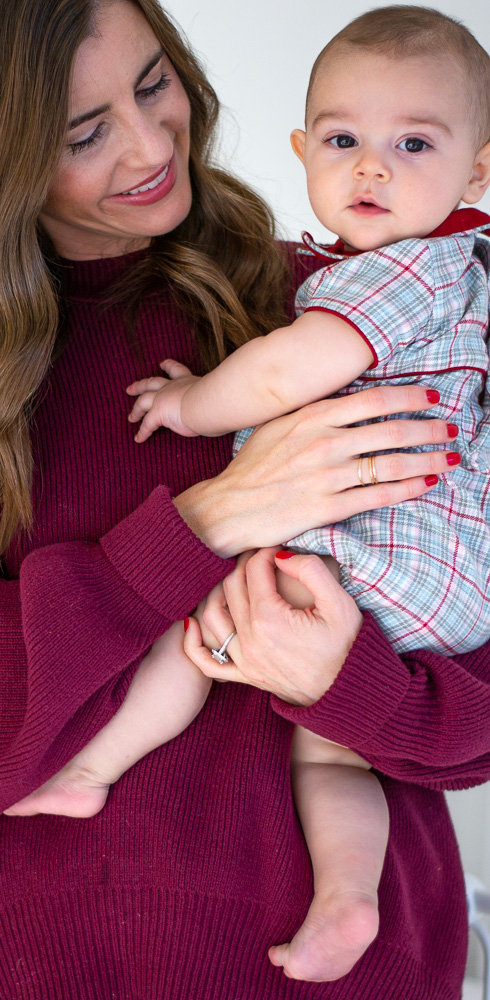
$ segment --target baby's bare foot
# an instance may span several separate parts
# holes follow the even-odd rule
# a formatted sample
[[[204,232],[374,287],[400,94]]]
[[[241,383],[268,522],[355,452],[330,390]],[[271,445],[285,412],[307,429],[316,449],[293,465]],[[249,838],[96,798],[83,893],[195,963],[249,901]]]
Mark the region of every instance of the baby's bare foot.
[[[304,922],[290,943],[272,947],[269,951],[269,957],[273,965],[283,967],[286,976],[293,979],[318,982],[335,980],[347,974],[377,935],[379,921],[376,892],[371,893],[349,890],[334,893],[327,897],[316,894]]]
[[[39,814],[51,814],[82,818],[92,817],[102,809],[106,801],[110,785],[104,777],[85,767],[75,758],[41,787],[18,802],[13,806],[5,810],[4,814],[10,816],[31,816]]]

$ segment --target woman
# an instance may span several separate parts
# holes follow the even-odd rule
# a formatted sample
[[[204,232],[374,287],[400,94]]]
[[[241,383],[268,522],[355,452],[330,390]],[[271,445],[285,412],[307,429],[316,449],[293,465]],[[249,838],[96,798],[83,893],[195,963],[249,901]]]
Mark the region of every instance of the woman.
[[[4,0],[0,13],[2,279],[2,383],[0,452],[4,578],[1,582],[2,712],[1,808],[7,808],[56,773],[114,714],[144,653],[172,621],[182,619],[232,567],[231,557],[255,545],[274,545],[312,525],[426,490],[423,477],[446,468],[445,453],[378,458],[378,478],[411,477],[389,486],[356,488],[358,454],[450,439],[440,421],[382,423],[349,429],[347,425],[388,413],[429,408],[424,391],[416,387],[320,403],[258,431],[229,467],[229,442],[161,437],[138,450],[125,420],[124,387],[166,353],[200,370],[236,343],[278,322],[285,271],[282,250],[275,251],[265,210],[242,186],[208,166],[216,98],[155,1]],[[490,772],[486,709],[490,652],[447,660],[428,654],[398,660],[371,621],[362,624],[354,602],[317,572],[316,560],[290,560],[316,598],[316,613],[291,619],[274,589],[271,548],[240,564],[228,585],[230,603],[247,659],[232,676],[247,683],[215,685],[203,711],[183,735],[138,763],[114,788],[103,811],[89,821],[44,816],[0,819],[2,906],[0,997],[193,999],[429,997],[457,1000],[463,970],[465,915],[457,850],[438,788],[485,780]],[[267,947],[290,936],[304,917],[311,897],[311,872],[289,792],[289,748],[293,720],[352,747],[380,769],[392,816],[391,841],[382,888],[380,936],[347,978],[331,984],[292,982],[267,960]]]

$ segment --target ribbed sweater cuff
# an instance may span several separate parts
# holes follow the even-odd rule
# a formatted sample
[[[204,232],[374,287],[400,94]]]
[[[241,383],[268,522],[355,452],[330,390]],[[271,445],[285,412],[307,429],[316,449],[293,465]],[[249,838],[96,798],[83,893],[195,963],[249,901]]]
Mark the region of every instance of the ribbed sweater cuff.
[[[178,620],[188,614],[211,589],[233,569],[234,560],[225,560],[217,556],[195,536],[179,514],[166,487],[161,486],[154,490],[146,501],[102,538],[101,546],[105,554],[118,573],[145,602],[172,621]]]
[[[321,699],[311,706],[305,708],[288,704],[271,695],[272,708],[282,717],[317,733],[323,737],[356,750],[362,754],[366,742],[371,748],[374,734],[380,731],[393,716],[406,694],[410,681],[410,675],[406,666],[393,650],[370,614],[365,614],[361,630],[342,668],[331,687]]]

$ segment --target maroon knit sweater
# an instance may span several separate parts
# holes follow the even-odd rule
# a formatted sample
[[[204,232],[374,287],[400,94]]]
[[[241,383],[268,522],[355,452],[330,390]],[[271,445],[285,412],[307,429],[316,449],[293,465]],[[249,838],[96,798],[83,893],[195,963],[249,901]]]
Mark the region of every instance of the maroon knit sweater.
[[[466,916],[458,854],[441,789],[480,782],[490,777],[490,648],[448,660],[427,652],[398,658],[369,618],[332,689],[311,709],[295,708],[251,687],[215,684],[201,714],[181,736],[144,758],[113,787],[104,810],[93,819],[0,817],[0,1000],[311,1000],[458,1000],[466,950]],[[139,254],[114,260],[86,262],[70,267],[72,321],[69,342],[45,385],[35,419],[34,531],[9,549],[0,586],[1,656],[0,809],[13,803],[52,775],[98,731],[120,704],[138,660],[172,621],[185,617],[232,565],[211,553],[181,521],[170,499],[197,479],[215,475],[230,456],[230,439],[184,439],[162,429],[143,446],[134,445],[125,385],[157,369],[160,358],[174,356],[198,371],[198,360],[187,324],[162,293],[145,300],[138,328],[138,353],[127,344],[120,310],[99,311],[100,291]],[[291,799],[289,752],[293,720],[356,750],[380,771],[391,813],[391,836],[380,893],[380,935],[349,976],[331,985],[292,982],[266,958],[268,946],[291,937],[306,913],[311,893],[311,867]]]

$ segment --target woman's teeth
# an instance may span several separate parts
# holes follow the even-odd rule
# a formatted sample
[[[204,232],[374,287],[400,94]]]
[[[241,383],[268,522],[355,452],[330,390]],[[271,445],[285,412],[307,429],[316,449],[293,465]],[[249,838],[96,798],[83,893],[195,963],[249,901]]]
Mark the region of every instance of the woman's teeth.
[[[122,193],[125,195],[133,195],[145,192],[153,189],[164,180],[168,172],[169,164],[167,164],[160,174],[150,182],[140,187],[124,192]]]

